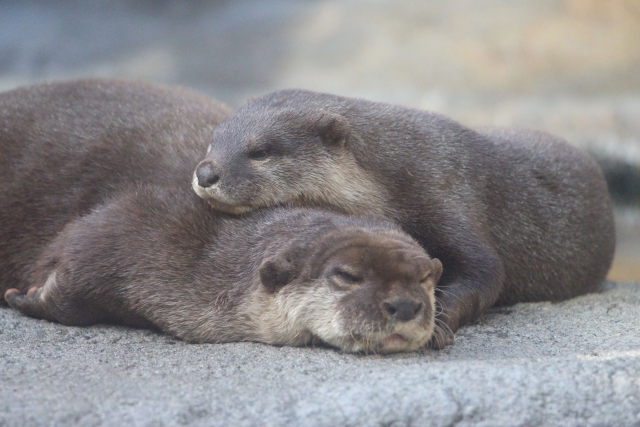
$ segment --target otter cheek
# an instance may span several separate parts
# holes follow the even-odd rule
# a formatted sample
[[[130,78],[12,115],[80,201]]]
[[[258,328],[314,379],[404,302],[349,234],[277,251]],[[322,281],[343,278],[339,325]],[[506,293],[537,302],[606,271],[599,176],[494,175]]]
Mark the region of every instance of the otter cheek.
[[[278,299],[282,298],[281,294],[288,294],[287,300],[291,303],[284,306],[283,318],[290,319],[312,334],[328,344],[343,349],[344,324],[339,308],[339,301],[343,297],[343,293],[330,288],[326,283],[316,283],[317,287],[310,289],[297,285],[283,288],[283,292],[277,294]]]
[[[263,200],[265,205],[273,205],[283,203],[291,202],[298,189],[304,185],[304,175],[299,175],[299,170],[303,168],[309,173],[313,170],[301,163],[296,166],[291,165],[289,161],[284,161],[281,159],[272,159],[272,160],[256,166],[255,171],[257,177],[259,177],[261,184],[260,198]]]
[[[245,162],[236,162],[221,170],[220,179],[217,186],[221,201],[226,201],[237,205],[250,206],[254,206],[254,202],[256,198],[257,193],[262,186],[260,179]]]
[[[426,295],[425,302],[425,307],[424,318],[423,323],[429,322],[429,325],[433,325],[435,322],[435,303],[436,299],[435,292],[435,286],[431,285],[425,291]]]

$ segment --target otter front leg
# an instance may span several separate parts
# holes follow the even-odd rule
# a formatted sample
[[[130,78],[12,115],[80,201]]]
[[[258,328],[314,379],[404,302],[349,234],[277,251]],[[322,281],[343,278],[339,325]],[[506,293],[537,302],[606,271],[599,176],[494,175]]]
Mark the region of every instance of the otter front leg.
[[[17,288],[10,288],[5,292],[4,297],[10,307],[18,310],[24,314],[32,317],[50,320],[57,320],[50,315],[42,298],[42,288],[38,287],[30,287],[26,294],[21,293]]]
[[[12,287],[5,292],[4,298],[10,306],[28,316],[57,322],[67,325],[79,326],[93,324],[100,321],[100,313],[84,302],[58,278],[57,271],[52,271],[42,286],[30,286],[25,294],[18,289]]]
[[[463,248],[448,247],[439,251],[432,251],[436,253],[441,252],[437,257],[443,262],[443,275],[436,287],[436,322],[434,335],[431,341],[431,347],[440,349],[452,344],[454,340],[454,334],[459,328],[472,322],[488,309],[494,305],[503,289],[504,283],[504,268],[501,260],[492,248],[479,239],[464,242]]]

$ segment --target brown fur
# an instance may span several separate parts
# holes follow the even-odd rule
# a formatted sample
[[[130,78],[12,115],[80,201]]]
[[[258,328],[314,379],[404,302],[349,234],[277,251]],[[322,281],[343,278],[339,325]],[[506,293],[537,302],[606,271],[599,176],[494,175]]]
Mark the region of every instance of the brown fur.
[[[72,325],[85,325],[108,322],[137,327],[154,327],[190,342],[256,341],[280,345],[306,345],[318,340],[348,351],[390,352],[418,349],[430,340],[434,326],[434,288],[441,271],[440,262],[429,259],[420,246],[402,232],[385,223],[364,218],[350,218],[328,212],[298,209],[265,210],[238,217],[221,214],[182,187],[141,185],[126,190],[91,213],[69,223],[43,251],[19,289],[9,289],[4,296],[11,306],[29,315]],[[405,320],[394,318],[384,304],[410,299],[420,305],[417,316]],[[341,277],[347,270],[351,276]]]
[[[445,272],[435,292],[442,309],[439,319],[452,331],[470,322],[494,304],[512,304],[523,301],[560,300],[595,290],[610,268],[615,242],[612,209],[601,170],[588,154],[546,133],[509,129],[472,130],[440,115],[391,105],[300,90],[282,90],[251,101],[215,130],[209,153],[197,167],[193,179],[193,189],[216,209],[234,213],[285,203],[303,206],[327,206],[352,214],[378,214],[400,223],[430,254],[442,260]],[[450,333],[439,342],[450,343],[454,339]]]
[[[96,79],[39,85],[0,93],[0,253],[0,290],[18,286],[26,280],[28,272],[45,245],[59,233],[70,220],[86,214],[110,197],[133,183],[152,181],[158,185],[166,183],[188,185],[192,167],[186,165],[196,161],[205,152],[208,138],[215,127],[233,112],[226,106],[183,89],[165,87],[154,84]]]
[[[40,86],[0,94],[0,141],[4,186],[0,188],[0,250],[1,290],[10,305],[28,315],[76,326],[109,321],[136,327],[154,327],[193,342],[258,341],[283,345],[303,345],[319,340],[347,351],[387,352],[413,350],[425,345],[434,333],[434,288],[443,268],[438,260],[431,260],[421,247],[393,224],[370,218],[351,218],[328,212],[299,209],[271,209],[234,217],[215,211],[189,190],[189,171],[198,153],[204,152],[206,136],[229,111],[224,107],[186,92],[147,84],[92,80]]]

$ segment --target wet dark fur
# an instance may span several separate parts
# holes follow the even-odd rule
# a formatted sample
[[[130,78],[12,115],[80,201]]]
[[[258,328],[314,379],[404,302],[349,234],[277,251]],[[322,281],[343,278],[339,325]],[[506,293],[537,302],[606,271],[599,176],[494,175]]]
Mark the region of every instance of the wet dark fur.
[[[443,310],[441,318],[453,332],[495,304],[512,304],[523,301],[562,300],[595,290],[605,277],[611,263],[615,244],[613,217],[607,188],[600,168],[588,154],[551,135],[533,131],[495,128],[472,130],[440,115],[403,107],[299,90],[282,90],[251,101],[215,130],[210,152],[196,170],[193,187],[216,208],[233,212],[234,205],[246,210],[289,202],[304,206],[329,206],[351,213],[378,213],[397,222],[423,245],[429,254],[442,260],[444,272],[435,294]],[[338,167],[349,176],[341,186],[350,188],[340,193],[340,186],[321,170]],[[217,181],[212,186],[198,185],[214,175]],[[348,197],[364,189],[367,197]]]

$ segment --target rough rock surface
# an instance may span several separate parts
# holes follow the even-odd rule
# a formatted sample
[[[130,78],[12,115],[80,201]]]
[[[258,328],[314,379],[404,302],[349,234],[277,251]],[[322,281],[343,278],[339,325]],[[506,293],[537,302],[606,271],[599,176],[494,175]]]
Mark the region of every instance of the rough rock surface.
[[[252,343],[193,345],[154,332],[109,326],[69,327],[27,318],[8,308],[0,307],[0,426],[130,425],[141,426],[185,425],[206,426],[300,425],[431,426],[640,426],[640,284],[607,284],[607,290],[557,304],[545,303],[524,304],[493,310],[477,323],[460,331],[455,345],[445,350],[385,356],[341,354],[329,348],[281,348]]]

